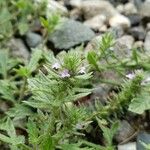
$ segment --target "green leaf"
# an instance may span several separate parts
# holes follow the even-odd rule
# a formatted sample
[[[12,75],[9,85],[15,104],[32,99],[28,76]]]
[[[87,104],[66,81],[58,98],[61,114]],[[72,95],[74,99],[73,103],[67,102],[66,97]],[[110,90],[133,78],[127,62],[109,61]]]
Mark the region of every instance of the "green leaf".
[[[107,147],[108,146],[112,146],[112,143],[113,137],[117,130],[119,126],[119,123],[117,122],[113,123],[111,127],[109,128],[101,124],[101,120],[98,118],[96,118],[98,122],[99,127],[102,129],[104,138],[106,142]]]
[[[89,51],[91,52],[88,52],[87,59],[91,65],[93,65],[97,70],[98,68],[98,63],[97,65],[98,58],[97,54],[93,51]]]
[[[7,71],[8,57],[8,51],[4,50],[3,50],[1,51],[0,52],[0,72],[3,76],[3,78],[6,78],[7,76]]]
[[[32,49],[33,51],[32,50],[32,54],[29,64],[27,66],[28,70],[29,68],[30,73],[36,70],[38,65],[39,60],[42,58],[42,50],[38,49]]]
[[[41,143],[40,144],[41,150],[55,150],[55,145],[52,137],[48,134],[44,135],[43,135],[41,139]]]
[[[129,106],[129,111],[139,114],[141,114],[145,112],[143,111],[150,110],[150,97],[149,93],[145,92],[142,93],[142,94],[132,100],[130,105]]]
[[[29,139],[30,143],[35,144],[38,142],[38,135],[39,131],[37,127],[35,122],[33,122],[30,118],[27,124],[27,130],[29,137]]]
[[[0,80],[0,86],[1,84],[0,89],[0,93],[2,94],[1,97],[4,98],[4,99],[12,102],[15,103],[14,92],[16,89],[15,85],[11,82],[7,80]]]
[[[21,104],[18,104],[13,107],[14,108],[8,109],[10,110],[5,113],[10,117],[13,117],[14,119],[15,120],[25,118],[27,116],[29,116],[33,114],[33,113],[30,108]]]
[[[10,20],[11,20],[12,17],[10,13],[7,8],[8,7],[4,7],[0,9],[0,27],[1,25],[0,30],[0,35],[2,35],[4,37],[10,37],[8,36],[12,35],[12,30],[13,32],[12,27],[12,25]]]

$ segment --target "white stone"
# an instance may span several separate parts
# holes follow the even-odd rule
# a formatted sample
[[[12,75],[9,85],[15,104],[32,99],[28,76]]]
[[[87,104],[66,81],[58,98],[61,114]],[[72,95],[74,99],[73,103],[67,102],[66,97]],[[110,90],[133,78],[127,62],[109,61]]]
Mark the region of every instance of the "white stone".
[[[126,17],[120,14],[118,14],[114,16],[109,20],[109,23],[111,27],[115,27],[120,26],[124,28],[129,28],[131,25],[130,20]]]
[[[116,8],[119,13],[124,13],[124,5],[123,4],[119,4]]]
[[[132,2],[130,2],[124,5],[124,13],[127,14],[136,14],[137,12],[137,10],[135,6]]]
[[[122,145],[118,145],[118,150],[136,150],[136,142],[131,142],[133,143],[129,143]]]
[[[150,31],[149,31],[146,36],[144,43],[144,50],[146,51],[150,51]]]
[[[117,10],[114,8],[112,4],[107,1],[101,0],[85,0],[87,1],[82,1],[81,5],[81,9],[84,15],[85,19],[88,19],[100,14],[106,16],[107,20],[108,19],[117,14],[118,14]]]
[[[52,12],[59,12],[63,14],[67,14],[68,12],[66,8],[64,6],[57,2],[53,0],[49,0],[48,2],[47,9],[47,16],[51,15]]]
[[[104,25],[106,21],[106,17],[103,15],[98,15],[84,22],[84,24],[88,26],[93,29],[100,31],[101,29]]]

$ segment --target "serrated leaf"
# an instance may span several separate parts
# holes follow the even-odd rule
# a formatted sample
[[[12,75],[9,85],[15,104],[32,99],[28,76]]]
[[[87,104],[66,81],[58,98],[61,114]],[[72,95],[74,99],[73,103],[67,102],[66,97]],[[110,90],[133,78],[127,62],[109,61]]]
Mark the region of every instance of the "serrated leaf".
[[[42,50],[38,49],[31,49],[33,50],[31,58],[29,64],[27,66],[28,70],[29,68],[30,74],[32,72],[37,68],[39,60],[42,58]]]
[[[29,120],[27,124],[27,130],[29,137],[29,139],[30,143],[35,144],[38,142],[38,135],[39,131],[36,125],[36,123],[31,120]]]
[[[150,109],[150,97],[149,93],[143,92],[145,93],[143,93],[137,97],[132,100],[130,105],[129,106],[129,111],[139,114],[145,113],[143,112]]]
[[[8,109],[10,110],[5,113],[10,117],[13,117],[14,119],[15,120],[24,118],[24,117],[32,115],[33,113],[30,108],[21,104],[17,104],[17,105],[10,109]]]

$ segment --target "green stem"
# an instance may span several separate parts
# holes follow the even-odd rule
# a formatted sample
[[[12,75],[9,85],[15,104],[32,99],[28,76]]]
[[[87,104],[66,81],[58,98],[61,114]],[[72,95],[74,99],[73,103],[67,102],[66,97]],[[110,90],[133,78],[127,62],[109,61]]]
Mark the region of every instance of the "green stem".
[[[27,82],[27,81],[26,77],[24,77],[22,86],[21,86],[19,98],[19,102],[21,102],[22,98],[23,98],[26,86]]]

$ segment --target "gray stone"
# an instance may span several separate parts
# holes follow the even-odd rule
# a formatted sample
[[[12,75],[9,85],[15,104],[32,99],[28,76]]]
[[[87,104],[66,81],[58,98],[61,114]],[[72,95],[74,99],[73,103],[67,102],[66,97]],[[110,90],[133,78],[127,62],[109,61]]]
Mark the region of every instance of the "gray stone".
[[[131,50],[133,46],[134,42],[134,38],[131,36],[129,35],[125,35],[120,38],[116,40],[116,43],[114,49],[115,49],[115,53],[120,57],[122,57],[126,56],[127,57],[131,55]]]
[[[140,143],[142,142],[146,144],[150,144],[150,134],[146,133],[139,133],[138,137],[137,138],[137,150],[146,150],[146,148],[144,148],[144,146]]]
[[[116,141],[120,143],[123,142],[128,138],[133,135],[135,131],[133,127],[130,125],[132,124],[130,124],[125,120],[124,119],[121,123],[120,127],[117,132],[114,138],[115,138]]]
[[[23,58],[24,61],[27,62],[30,55],[30,54],[27,48],[22,40],[17,38],[13,38],[8,42],[8,46],[11,51],[12,55],[15,57]]]
[[[123,36],[124,32],[123,28],[120,26],[116,26],[118,27],[111,27],[109,30],[112,34],[113,32],[114,38],[121,38]]]
[[[35,48],[37,46],[42,42],[42,36],[36,33],[32,32],[28,32],[26,35],[26,41],[29,47]]]
[[[130,19],[131,26],[136,26],[140,24],[141,20],[141,16],[140,16],[137,14],[130,14],[132,15],[128,15],[129,21]]]
[[[129,33],[137,40],[144,40],[145,38],[146,33],[143,27],[139,26],[138,27],[134,27],[129,30]]]
[[[101,102],[102,104],[106,104],[108,97],[109,91],[110,93],[111,86],[104,84],[100,84],[102,85],[95,85],[94,89],[91,96],[91,100],[93,101],[97,100]]]
[[[148,32],[147,33],[144,43],[144,50],[146,51],[150,51],[150,31]]]
[[[71,20],[66,20],[60,27],[60,28],[55,31],[49,37],[48,41],[54,44],[54,48],[59,49],[69,49],[74,46],[78,45],[84,42],[90,41],[95,35],[95,33],[88,27],[77,21]]]
[[[136,143],[134,142],[125,144],[121,145],[118,145],[118,150],[136,150]]]

